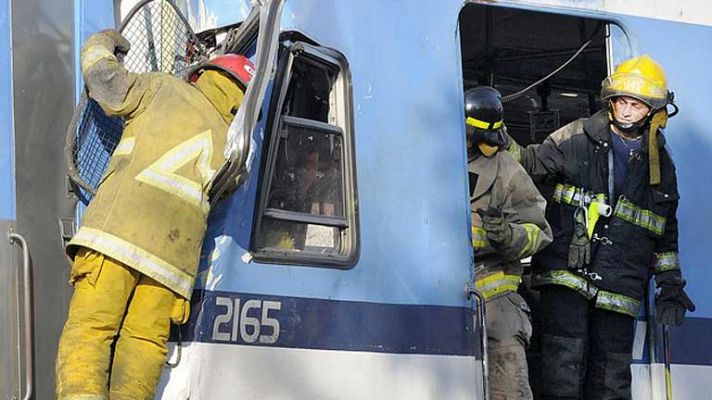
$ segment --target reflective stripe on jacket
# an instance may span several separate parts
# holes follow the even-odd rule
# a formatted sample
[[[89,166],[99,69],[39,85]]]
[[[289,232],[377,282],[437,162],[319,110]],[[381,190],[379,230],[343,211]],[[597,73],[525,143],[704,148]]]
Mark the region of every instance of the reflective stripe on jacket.
[[[243,92],[225,76],[215,71],[205,71],[194,85],[162,73],[133,74],[125,70],[112,54],[111,39],[99,32],[88,40],[82,52],[82,70],[90,96],[98,102],[107,115],[124,117],[126,123],[122,138],[99,185],[97,194],[86,210],[81,227],[66,249],[71,258],[79,247],[91,248],[123,263],[154,279],[188,300],[191,296],[199,260],[209,207],[207,192],[210,180],[222,162],[227,130],[233,111],[242,101]]]
[[[551,230],[545,218],[546,202],[524,170],[512,156],[501,150],[490,158],[479,156],[468,164],[469,173],[477,175],[476,185],[470,199],[471,204],[472,242],[475,251],[476,285],[487,299],[498,295],[516,290],[521,279],[522,269],[519,260],[530,256],[551,242],[552,238]],[[482,228],[482,220],[475,210],[493,207],[502,210],[506,221],[512,229],[512,238],[510,242],[494,248],[487,239],[487,234]]]
[[[585,277],[567,270],[549,270],[541,272],[535,272],[532,277],[532,284],[535,286],[542,286],[551,284],[565,286],[577,292],[588,300],[595,299],[595,307],[635,317],[639,314],[640,301],[630,297],[603,290],[598,288]]]

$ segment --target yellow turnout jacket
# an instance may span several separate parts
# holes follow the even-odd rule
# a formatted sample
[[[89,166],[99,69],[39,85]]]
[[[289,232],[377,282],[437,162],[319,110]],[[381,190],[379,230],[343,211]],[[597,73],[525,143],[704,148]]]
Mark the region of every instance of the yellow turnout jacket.
[[[81,57],[82,72],[91,97],[98,102],[107,115],[125,117],[125,130],[99,186],[96,196],[87,208],[82,225],[67,247],[67,253],[72,259],[80,246],[96,250],[154,279],[186,299],[191,297],[210,205],[207,200],[209,182],[222,162],[228,126],[243,97],[243,91],[229,79],[217,71],[205,71],[194,85],[163,73],[134,74],[127,71],[113,55],[113,42],[107,33],[102,32],[91,37],[84,46]]]

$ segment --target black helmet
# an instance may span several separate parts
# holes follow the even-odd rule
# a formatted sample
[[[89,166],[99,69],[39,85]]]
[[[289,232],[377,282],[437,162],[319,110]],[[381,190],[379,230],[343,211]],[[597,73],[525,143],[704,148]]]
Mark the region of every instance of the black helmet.
[[[500,92],[492,87],[486,86],[481,86],[467,90],[464,95],[465,114],[468,139],[471,139],[475,144],[484,143],[494,146],[502,146],[506,143],[504,134],[503,111]]]

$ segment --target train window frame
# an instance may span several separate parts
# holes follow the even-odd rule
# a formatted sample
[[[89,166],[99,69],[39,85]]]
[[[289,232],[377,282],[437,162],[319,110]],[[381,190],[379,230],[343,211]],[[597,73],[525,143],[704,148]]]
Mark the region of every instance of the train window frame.
[[[283,35],[267,121],[263,159],[250,248],[255,261],[273,264],[348,269],[354,266],[358,258],[360,249],[357,198],[351,76],[346,58],[340,53],[332,49],[298,40],[292,40],[290,36]],[[341,215],[325,215],[322,206],[315,215],[313,202],[310,211],[300,210],[270,206],[274,186],[285,180],[281,166],[293,145],[289,140],[297,140],[301,134],[303,140],[311,140],[317,149],[317,140],[327,141],[331,146],[332,165],[338,163],[337,174],[340,182],[328,186],[331,192],[335,187],[339,191],[338,202],[331,202],[331,211],[341,210]],[[320,118],[308,115],[292,115],[292,101],[303,101],[310,96],[302,94],[301,100],[294,100],[299,94],[299,79],[309,78],[294,72],[297,67],[307,68],[324,74],[328,84],[328,112]],[[268,225],[283,227],[281,245],[267,235],[275,235],[276,229],[271,229]],[[319,158],[323,154],[316,154],[316,176],[321,176]],[[307,244],[310,229],[312,241],[322,241],[323,246]],[[299,241],[295,232],[287,229],[288,224],[301,231]],[[324,108],[324,98],[319,105]],[[276,174],[282,174],[279,180]]]

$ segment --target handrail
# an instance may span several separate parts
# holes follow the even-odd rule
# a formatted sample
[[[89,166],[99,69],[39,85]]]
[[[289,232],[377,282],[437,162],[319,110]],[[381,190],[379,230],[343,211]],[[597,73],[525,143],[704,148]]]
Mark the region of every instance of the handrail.
[[[476,288],[468,284],[466,288],[466,298],[471,301],[474,295],[475,299],[473,302],[476,307],[476,315],[475,326],[480,326],[480,343],[482,350],[482,355],[483,365],[482,369],[483,383],[483,400],[489,400],[490,398],[488,362],[487,339],[486,321],[485,298]]]
[[[33,379],[32,375],[33,365],[32,352],[33,354],[32,331],[32,324],[33,318],[31,304],[31,288],[30,263],[29,250],[26,239],[21,235],[9,230],[8,235],[9,243],[14,245],[15,241],[20,242],[23,252],[23,280],[24,302],[24,340],[25,344],[24,361],[24,365],[25,395],[21,398],[24,400],[30,400],[33,389]],[[18,361],[18,394],[22,393],[23,370],[21,361],[22,355],[22,344],[20,338],[22,335],[20,324],[21,317],[20,308],[20,291],[18,286],[16,305],[17,303],[18,331],[18,341],[17,345]]]

